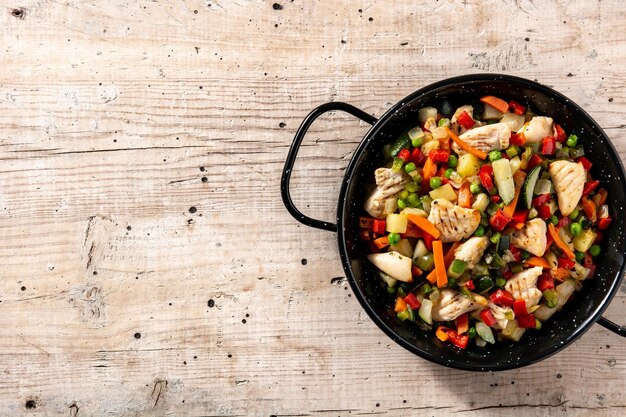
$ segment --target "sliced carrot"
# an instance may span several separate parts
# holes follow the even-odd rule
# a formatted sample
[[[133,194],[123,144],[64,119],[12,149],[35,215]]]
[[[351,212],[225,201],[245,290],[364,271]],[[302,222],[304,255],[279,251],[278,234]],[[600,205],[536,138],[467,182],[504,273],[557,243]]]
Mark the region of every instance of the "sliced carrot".
[[[590,220],[595,223],[597,219],[596,210],[597,207],[595,203],[586,196],[582,196],[582,204],[583,210],[585,214],[589,219]]]
[[[397,297],[394,310],[398,313],[405,311],[407,308],[407,304],[402,297]]]
[[[515,192],[513,200],[503,209],[504,214],[506,214],[510,218],[512,217],[515,211],[519,198],[526,176],[525,172],[519,170],[515,172],[513,177],[515,188]]]
[[[437,282],[437,278],[436,271],[434,268],[433,270],[429,272],[429,273],[426,277],[427,281],[431,284],[435,284]]]
[[[438,239],[440,235],[440,231],[427,219],[415,214],[407,214],[407,219],[421,229],[432,236],[436,239]]]
[[[546,259],[542,257],[538,257],[537,256],[529,258],[524,262],[528,265],[534,267],[539,266],[548,269],[550,268],[550,265]]]
[[[505,101],[501,99],[494,96],[485,96],[480,99],[480,101],[493,107],[502,113],[506,113],[507,112],[509,108],[509,104]]]
[[[471,154],[483,160],[487,158],[487,154],[480,150],[473,147],[459,138],[458,136],[447,127],[445,127],[446,131],[453,141],[462,149],[466,152]]]
[[[456,320],[457,332],[458,334],[462,334],[468,331],[469,329],[469,325],[468,314],[466,313],[457,318]]]
[[[467,208],[471,207],[472,201],[472,194],[470,190],[470,186],[469,181],[464,181],[459,189],[458,196],[458,202],[457,200],[458,205],[462,207]]]
[[[569,247],[560,237],[557,230],[551,222],[548,226],[548,231],[554,242],[557,247],[562,250],[565,255],[571,260],[575,260],[575,255]]]
[[[440,288],[444,287],[448,281],[445,264],[442,242],[439,240],[434,240],[433,243],[433,248],[434,262],[437,280],[437,287]]]
[[[433,177],[434,177],[437,171],[437,166],[434,162],[429,156],[425,161],[424,165],[422,175],[424,181],[428,181]]]
[[[563,281],[568,277],[570,276],[570,272],[567,269],[563,268],[557,268],[556,271],[554,271],[553,275],[556,280]]]
[[[384,235],[386,236],[383,236],[374,240],[373,243],[379,250],[387,246],[389,246],[388,235]]]
[[[436,337],[440,340],[444,342],[448,340],[449,338],[448,333],[440,326],[436,331]]]

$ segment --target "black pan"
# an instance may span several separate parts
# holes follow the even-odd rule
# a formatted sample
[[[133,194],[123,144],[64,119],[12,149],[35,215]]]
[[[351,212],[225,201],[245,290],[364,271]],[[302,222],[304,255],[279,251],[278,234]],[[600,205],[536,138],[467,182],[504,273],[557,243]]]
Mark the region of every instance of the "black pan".
[[[293,217],[305,225],[337,233],[339,250],[344,269],[353,291],[368,315],[389,337],[408,350],[423,358],[448,367],[477,371],[492,371],[516,368],[535,363],[556,353],[575,341],[596,322],[619,335],[626,337],[626,329],[601,316],[620,286],[626,265],[625,261],[626,243],[624,228],[624,210],[626,206],[625,173],[618,154],[605,133],[587,113],[566,97],[552,89],[531,81],[513,76],[493,74],[477,74],[456,77],[438,82],[416,91],[392,107],[378,119],[348,104],[337,102],[326,103],[313,110],[304,120],[296,133],[283,170],[281,189],[284,204]],[[381,163],[383,146],[394,140],[407,128],[416,125],[418,108],[430,105],[438,107],[445,98],[454,108],[485,95],[493,95],[515,100],[532,108],[535,113],[552,117],[568,132],[574,132],[582,139],[588,159],[593,163],[592,174],[609,192],[608,202],[613,223],[606,234],[602,255],[597,259],[598,267],[593,279],[585,281],[584,288],[538,331],[526,332],[519,343],[503,342],[481,348],[470,345],[465,351],[441,342],[412,323],[400,323],[391,307],[393,301],[380,285],[373,266],[366,261],[367,248],[358,237],[358,216],[362,214],[366,187],[373,182],[373,171]],[[334,111],[344,111],[372,125],[355,152],[346,170],[339,197],[336,224],[310,218],[302,213],[294,206],[289,193],[290,175],[301,143],[312,122],[322,114]]]

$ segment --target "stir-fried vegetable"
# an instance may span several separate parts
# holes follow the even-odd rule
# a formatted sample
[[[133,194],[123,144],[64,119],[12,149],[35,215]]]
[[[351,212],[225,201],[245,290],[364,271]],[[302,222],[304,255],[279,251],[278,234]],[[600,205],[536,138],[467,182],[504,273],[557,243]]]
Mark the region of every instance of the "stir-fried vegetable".
[[[499,97],[487,96],[480,99],[483,104],[464,105],[454,109],[449,101],[418,110],[419,126],[413,126],[384,148],[387,160],[382,160],[375,174],[376,186],[365,207],[370,216],[359,216],[360,237],[369,247],[368,259],[377,270],[383,293],[389,293],[389,308],[401,322],[420,324],[423,329],[432,331],[440,341],[462,349],[471,344],[480,347],[503,340],[518,342],[525,332],[540,330],[542,322],[550,319],[595,272],[594,260],[602,256],[602,233],[612,222],[607,192],[591,173],[592,164],[584,155],[585,136],[569,133],[549,117],[533,115],[527,106],[514,100],[506,101]]]

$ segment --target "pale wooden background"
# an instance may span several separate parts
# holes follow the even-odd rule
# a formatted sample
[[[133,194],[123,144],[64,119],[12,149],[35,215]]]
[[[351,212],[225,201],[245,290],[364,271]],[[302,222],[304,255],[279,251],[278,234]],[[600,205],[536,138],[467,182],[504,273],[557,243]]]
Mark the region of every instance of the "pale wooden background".
[[[414,1],[277,1],[216,0],[190,1],[5,0],[1,2],[0,129],[0,415],[75,416],[265,416],[430,415],[619,416],[626,414],[626,348],[622,339],[597,326],[560,354],[534,366],[496,374],[478,374],[446,369],[413,356],[390,341],[361,310],[343,277],[334,234],[300,227],[283,208],[279,194],[280,171],[296,126],[312,107],[330,100],[348,101],[377,116],[418,87],[449,76],[486,71],[520,75],[553,86],[587,109],[613,140],[622,157],[626,159],[626,37],[626,4],[620,1],[432,1],[420,6]],[[343,169],[367,127],[343,115],[320,119],[303,147],[293,180],[294,197],[308,213],[332,220]],[[624,324],[626,294],[622,288],[606,315]]]

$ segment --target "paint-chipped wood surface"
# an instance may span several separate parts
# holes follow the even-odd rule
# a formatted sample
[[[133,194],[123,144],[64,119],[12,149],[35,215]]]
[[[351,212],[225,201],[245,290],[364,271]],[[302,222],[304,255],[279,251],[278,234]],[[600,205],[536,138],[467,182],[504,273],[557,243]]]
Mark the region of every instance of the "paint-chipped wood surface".
[[[619,416],[626,414],[626,349],[623,340],[596,325],[571,347],[534,367],[494,374],[477,374],[447,369],[416,358],[389,340],[364,314],[343,277],[334,235],[300,226],[284,211],[279,194],[279,174],[296,126],[311,108],[328,100],[345,100],[377,116],[416,88],[445,77],[474,72],[504,72],[534,79],[560,90],[588,110],[612,138],[622,158],[626,158],[626,41],[624,37],[626,6],[622,1],[432,1],[420,6],[414,1],[303,1],[193,0],[151,1],[6,0],[0,6],[1,43],[0,80],[0,415],[25,416],[267,416],[430,415]],[[367,127],[341,114],[319,120],[302,150],[293,181],[294,199],[310,214],[331,220],[344,166]],[[624,325],[626,294],[622,288],[606,314]]]

